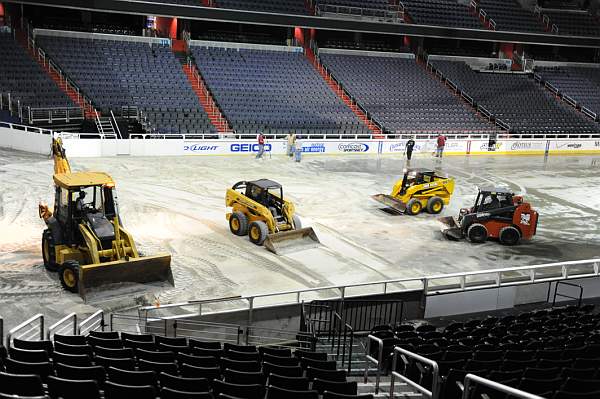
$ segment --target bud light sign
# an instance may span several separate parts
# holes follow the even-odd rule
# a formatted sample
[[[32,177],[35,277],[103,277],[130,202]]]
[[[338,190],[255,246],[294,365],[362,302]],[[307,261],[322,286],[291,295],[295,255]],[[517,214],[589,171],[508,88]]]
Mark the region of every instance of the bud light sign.
[[[184,151],[189,152],[195,153],[199,153],[216,152],[219,147],[220,146],[214,145],[208,145],[194,144],[192,145],[184,145]]]

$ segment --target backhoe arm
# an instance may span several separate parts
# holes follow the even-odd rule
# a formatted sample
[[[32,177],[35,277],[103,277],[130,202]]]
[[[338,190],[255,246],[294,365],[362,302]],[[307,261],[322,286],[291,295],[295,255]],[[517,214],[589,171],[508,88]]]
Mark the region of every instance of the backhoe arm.
[[[61,138],[54,138],[52,142],[52,154],[54,162],[54,173],[56,174],[67,173],[71,173],[71,170],[69,162],[67,159],[65,150],[63,147]]]

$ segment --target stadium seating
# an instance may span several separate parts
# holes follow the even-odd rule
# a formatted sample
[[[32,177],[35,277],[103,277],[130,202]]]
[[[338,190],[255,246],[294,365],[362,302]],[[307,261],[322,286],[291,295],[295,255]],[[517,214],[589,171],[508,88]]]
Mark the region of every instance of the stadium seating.
[[[488,18],[493,19],[496,24],[495,30],[502,31],[509,31],[532,32],[543,33],[545,30],[543,25],[537,17],[530,11],[524,9],[514,0],[479,0],[479,7],[486,12]]]
[[[41,396],[48,394],[51,399],[112,398],[196,398],[211,399],[219,397],[230,397],[248,399],[277,398],[288,390],[293,395],[299,392],[310,392],[310,397],[318,398],[316,394],[326,391],[332,394],[357,395],[357,382],[347,382],[345,370],[336,370],[336,361],[327,362],[325,353],[297,349],[293,352],[287,348],[247,346],[213,341],[205,342],[182,337],[174,338],[150,335],[92,331],[87,337],[54,335],[54,341],[15,341],[16,345],[39,349],[27,350],[13,346],[9,347],[8,358],[0,360],[0,395]],[[281,366],[296,370],[301,375],[297,377],[271,374],[273,369],[266,360],[277,358],[292,366]],[[69,347],[82,347],[76,351],[93,354],[88,359],[92,363],[85,365],[71,363],[67,354],[58,352]],[[195,355],[194,351],[199,348],[220,351],[220,357]],[[132,349],[132,342],[146,342],[148,350]],[[180,352],[164,351],[163,344],[179,348]],[[199,367],[191,364],[205,364],[210,360],[214,367]],[[20,360],[24,356],[35,356],[30,363]],[[315,365],[326,365],[327,370],[317,369]],[[105,358],[109,353],[120,358]],[[242,355],[245,360],[233,360]],[[130,365],[118,364],[119,360]],[[373,399],[369,396],[360,399]],[[25,352],[37,352],[32,355]]]
[[[331,90],[315,69],[301,52],[278,51],[247,49],[232,49],[194,46],[191,50],[207,85],[228,121],[237,132],[243,134],[254,134],[260,131],[264,133],[283,134],[293,131],[299,134],[315,133],[324,134],[369,134],[368,128],[358,118]]]
[[[413,60],[394,57],[362,56],[323,53],[320,56],[322,62],[368,112],[388,130],[395,132],[421,132],[430,131],[462,132],[493,131],[493,125],[483,121],[439,82],[429,76],[426,71]]]
[[[484,29],[483,25],[468,6],[451,0],[404,0],[402,2],[411,20],[416,24],[445,26],[462,28],[479,29]]]
[[[136,106],[145,114],[157,133],[170,134],[201,133],[216,133],[184,73],[180,64],[169,47],[155,44],[151,46],[147,43],[44,36],[38,36],[37,42],[79,86],[101,112],[111,110],[120,115],[122,106]]]
[[[593,313],[593,304],[579,308],[573,306],[551,309],[545,309],[497,318],[493,317],[451,323],[440,329],[427,325],[416,326],[404,324],[396,326],[380,326],[370,334],[383,339],[388,366],[394,345],[437,361],[443,382],[441,397],[451,399],[463,397],[456,381],[462,382],[468,372],[548,398],[578,398],[577,394],[597,394],[600,389],[600,376],[597,371],[600,364],[600,336],[597,332],[600,315]],[[431,369],[411,360],[406,364],[402,360],[397,363],[397,370],[423,386],[431,386]],[[472,397],[479,398],[483,392],[494,398],[498,396],[479,387]]]
[[[600,26],[596,20],[587,12],[577,12],[555,11],[545,10],[542,12],[550,18],[550,24],[555,24],[558,28],[558,34],[563,35],[586,36],[600,36]]]
[[[510,126],[510,131],[514,133],[527,134],[588,134],[600,131],[599,126],[582,115],[569,106],[556,100],[548,91],[537,85],[531,77],[525,74],[476,72],[463,61],[441,61],[437,60],[432,62],[435,68],[442,72],[445,77],[455,83],[460,90],[472,97],[476,105],[481,105],[498,118]]]
[[[600,114],[600,68],[571,67],[543,67],[536,68],[536,72],[541,76],[543,80],[552,84],[560,93],[568,96],[577,102],[581,106],[585,107],[597,114]]]
[[[233,9],[249,10],[251,11],[266,12],[290,14],[309,14],[309,10],[306,8],[303,0],[266,0],[258,2],[253,0],[215,0],[214,2],[217,7]]]
[[[26,50],[17,43],[9,33],[0,33],[0,92],[5,93],[10,93],[13,102],[20,101],[23,106],[38,107],[77,107],[72,101],[64,92],[60,90],[56,84],[34,59],[27,54]]]

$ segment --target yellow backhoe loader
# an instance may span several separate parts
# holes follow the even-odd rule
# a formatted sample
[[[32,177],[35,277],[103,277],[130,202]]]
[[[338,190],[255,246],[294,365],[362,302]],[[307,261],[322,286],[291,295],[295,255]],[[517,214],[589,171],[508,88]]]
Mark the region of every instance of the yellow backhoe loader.
[[[444,206],[449,204],[452,195],[454,190],[454,179],[444,176],[442,176],[433,170],[421,168],[405,169],[403,178],[397,181],[392,190],[391,195],[381,194],[372,195],[372,198],[381,203],[389,207],[397,213],[406,213],[410,215],[417,215],[424,209],[433,214],[437,214],[441,212]]]
[[[279,254],[316,247],[320,242],[312,228],[302,228],[300,219],[295,213],[295,208],[292,203],[284,199],[282,186],[278,183],[267,179],[260,179],[255,181],[242,181],[237,183],[226,192],[226,206],[232,208],[232,212],[226,214],[226,218],[229,222],[230,229],[233,234],[240,236],[248,234],[250,241],[257,245],[263,245],[273,253]]]
[[[88,289],[116,283],[146,283],[159,281],[174,284],[171,268],[171,257],[168,253],[152,256],[140,256],[132,236],[121,224],[114,181],[108,174],[101,172],[72,172],[60,138],[54,138],[52,144],[52,154],[54,161],[54,170],[55,200],[53,213],[46,204],[39,204],[39,214],[47,226],[42,238],[42,250],[44,265],[49,271],[57,271],[62,285],[66,290],[79,293],[84,300]]]

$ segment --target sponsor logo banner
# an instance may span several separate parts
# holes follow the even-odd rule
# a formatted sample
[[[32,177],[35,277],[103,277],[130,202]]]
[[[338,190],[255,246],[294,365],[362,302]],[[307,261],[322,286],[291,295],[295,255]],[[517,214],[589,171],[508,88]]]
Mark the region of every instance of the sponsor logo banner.
[[[341,143],[337,146],[339,151],[344,153],[351,152],[368,152],[370,148],[368,144],[362,143],[355,143],[349,142],[351,143]]]
[[[259,152],[259,144],[255,143],[254,144],[250,143],[231,143],[230,146],[230,151],[233,153],[238,153],[243,152],[241,153]],[[264,152],[270,152],[272,148],[272,145],[268,143],[264,143]]]
[[[212,153],[217,152],[220,146],[216,145],[196,144],[192,144],[188,145],[184,145],[184,152],[201,153]]]
[[[309,143],[305,144],[302,144],[302,152],[305,153],[324,153],[326,152],[326,148],[325,143]]]

